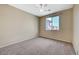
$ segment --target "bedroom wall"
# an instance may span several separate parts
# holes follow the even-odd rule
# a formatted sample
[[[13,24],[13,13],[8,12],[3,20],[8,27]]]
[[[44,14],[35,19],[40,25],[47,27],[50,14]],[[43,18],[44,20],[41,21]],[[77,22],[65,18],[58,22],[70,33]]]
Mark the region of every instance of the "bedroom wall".
[[[74,36],[73,43],[76,54],[78,54],[79,56],[79,5],[75,4],[77,5],[74,5],[73,14],[74,22],[73,26],[74,24],[73,30],[74,28],[74,35],[73,38]]]
[[[0,48],[5,46],[19,42],[30,39],[34,38],[38,36],[38,18],[37,17],[26,12],[20,10],[11,6],[7,5],[0,5]]]
[[[67,9],[69,10],[65,10],[58,12],[57,12],[51,15],[54,16],[52,15],[56,14],[60,16],[60,30],[58,31],[46,31],[45,28],[45,20],[46,16],[40,17],[40,36],[53,39],[67,42],[72,43],[73,37],[73,9]]]

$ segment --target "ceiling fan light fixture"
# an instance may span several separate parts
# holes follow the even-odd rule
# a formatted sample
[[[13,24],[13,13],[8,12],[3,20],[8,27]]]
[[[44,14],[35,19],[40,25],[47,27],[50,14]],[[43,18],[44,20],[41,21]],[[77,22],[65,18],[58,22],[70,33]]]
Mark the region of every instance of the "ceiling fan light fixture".
[[[44,12],[44,10],[42,9],[40,9],[40,12]]]
[[[37,4],[39,5],[35,5],[39,8],[39,12],[42,12],[47,11],[45,12],[50,11],[52,11],[46,7],[48,7],[48,5],[46,4]]]

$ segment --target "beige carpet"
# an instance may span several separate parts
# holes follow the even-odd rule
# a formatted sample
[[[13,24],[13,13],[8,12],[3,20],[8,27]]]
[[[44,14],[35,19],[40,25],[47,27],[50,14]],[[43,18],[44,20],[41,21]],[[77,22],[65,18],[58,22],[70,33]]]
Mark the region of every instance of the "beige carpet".
[[[53,40],[42,38],[38,38],[34,39],[28,40],[22,42],[11,45],[8,46],[3,48],[0,48],[0,55],[74,55],[75,53],[73,48],[72,45],[64,42],[61,42]]]

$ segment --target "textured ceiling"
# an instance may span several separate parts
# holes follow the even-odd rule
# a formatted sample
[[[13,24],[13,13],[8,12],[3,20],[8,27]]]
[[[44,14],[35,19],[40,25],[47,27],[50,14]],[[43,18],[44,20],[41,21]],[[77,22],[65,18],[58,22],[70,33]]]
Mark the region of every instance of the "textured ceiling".
[[[50,11],[46,11],[40,12],[39,10],[41,9],[35,4],[10,4],[10,5],[22,10],[31,14],[35,15],[36,16],[40,16],[38,17],[43,16],[53,13],[63,10],[68,9],[73,7],[73,4],[48,4],[46,8],[44,9],[50,9]]]

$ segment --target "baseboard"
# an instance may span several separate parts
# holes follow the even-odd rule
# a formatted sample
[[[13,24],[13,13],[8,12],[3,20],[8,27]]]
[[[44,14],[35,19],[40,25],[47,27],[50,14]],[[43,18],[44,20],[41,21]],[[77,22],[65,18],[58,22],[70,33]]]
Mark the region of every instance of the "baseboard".
[[[45,37],[41,36],[38,37],[40,37],[53,40],[66,43],[71,44],[73,43],[69,42],[68,42],[55,39]]]
[[[1,48],[14,44],[22,42],[26,40],[29,40],[37,38],[38,37],[32,37],[32,38],[19,40],[15,41],[17,40],[12,41],[8,41],[7,43],[0,45],[0,49]]]
[[[76,48],[74,44],[73,43],[73,47],[76,55],[79,55],[78,51],[79,50],[75,49]]]

